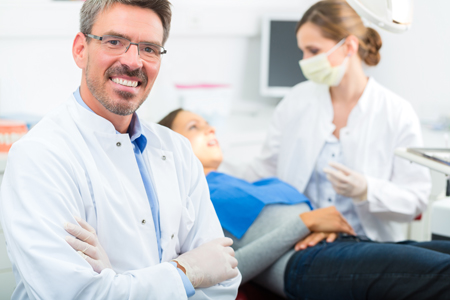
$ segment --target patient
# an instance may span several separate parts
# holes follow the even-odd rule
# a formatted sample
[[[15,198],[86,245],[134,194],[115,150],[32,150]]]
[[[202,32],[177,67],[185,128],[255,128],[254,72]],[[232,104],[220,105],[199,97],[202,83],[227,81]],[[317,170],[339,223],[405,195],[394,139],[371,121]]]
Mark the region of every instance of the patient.
[[[216,171],[222,160],[222,153],[215,135],[215,130],[201,117],[191,112],[178,109],[167,116],[159,123],[187,137],[191,144],[194,152],[203,165],[206,177],[210,188],[211,198],[226,235],[234,240],[235,253],[244,282],[252,279],[267,288],[290,299],[450,299],[450,243],[442,241],[422,242],[379,243],[371,241],[364,237],[353,236],[353,230],[335,208],[331,207],[310,211],[308,200],[292,187],[276,179],[266,179],[252,184]],[[99,274],[103,256],[94,259],[83,255]],[[101,248],[95,236],[85,241],[93,246]],[[77,237],[84,229],[80,228],[80,233],[71,233]]]

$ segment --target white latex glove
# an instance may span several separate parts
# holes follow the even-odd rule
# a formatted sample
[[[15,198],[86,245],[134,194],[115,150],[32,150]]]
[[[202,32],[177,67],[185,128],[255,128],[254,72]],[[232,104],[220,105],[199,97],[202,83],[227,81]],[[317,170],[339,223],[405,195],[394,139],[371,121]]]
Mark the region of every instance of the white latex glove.
[[[174,260],[186,270],[186,275],[194,287],[206,288],[226,280],[236,277],[239,273],[237,269],[238,262],[234,256],[234,250],[230,247],[233,243],[232,239],[223,237],[216,239],[201,245],[194,249],[181,255]]]
[[[108,268],[112,269],[112,267],[108,257],[105,251],[99,242],[96,233],[95,229],[92,227],[85,221],[80,218],[75,216],[75,218],[81,227],[67,222],[64,223],[64,227],[67,232],[76,237],[66,236],[66,240],[73,249],[77,251],[80,255],[82,257],[91,265],[95,272],[100,273],[103,269]]]
[[[323,170],[327,175],[328,180],[332,183],[334,189],[337,193],[346,197],[350,197],[360,201],[367,199],[367,181],[364,175],[352,170],[341,164],[334,162],[330,162],[329,165],[335,169],[325,168]]]

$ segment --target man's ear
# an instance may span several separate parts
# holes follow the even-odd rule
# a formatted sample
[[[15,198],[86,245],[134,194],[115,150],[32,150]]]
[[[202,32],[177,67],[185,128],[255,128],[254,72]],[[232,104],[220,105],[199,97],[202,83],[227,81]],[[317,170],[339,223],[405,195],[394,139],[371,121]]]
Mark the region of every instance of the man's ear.
[[[84,70],[86,66],[87,62],[87,41],[85,36],[83,33],[79,32],[74,39],[72,51],[73,57],[75,62],[79,68]]]
[[[359,40],[356,36],[352,35],[349,35],[346,39],[345,43],[347,47],[347,52],[349,56],[353,56],[353,55],[358,53],[359,47]]]

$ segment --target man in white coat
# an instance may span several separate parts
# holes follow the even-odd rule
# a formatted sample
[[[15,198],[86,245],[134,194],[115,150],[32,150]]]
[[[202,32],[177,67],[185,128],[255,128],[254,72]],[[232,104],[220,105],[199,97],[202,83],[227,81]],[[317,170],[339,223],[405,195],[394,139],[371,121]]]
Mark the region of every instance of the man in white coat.
[[[157,76],[169,31],[171,18],[170,3],[166,0],[86,0],[81,11],[80,33],[76,35],[73,46],[73,56],[76,63],[83,71],[81,85],[65,103],[48,115],[11,149],[1,191],[0,207],[2,223],[17,285],[12,299],[184,299],[191,297],[197,299],[235,299],[241,277],[231,247],[231,240],[224,238],[219,222],[209,198],[209,193],[201,164],[195,157],[187,140],[167,129],[155,124],[141,123],[135,112],[147,97]],[[66,234],[80,228],[78,224],[97,232],[81,240]],[[98,259],[103,266],[100,270],[93,270],[87,255]],[[93,246],[93,238],[99,243],[98,247]]]

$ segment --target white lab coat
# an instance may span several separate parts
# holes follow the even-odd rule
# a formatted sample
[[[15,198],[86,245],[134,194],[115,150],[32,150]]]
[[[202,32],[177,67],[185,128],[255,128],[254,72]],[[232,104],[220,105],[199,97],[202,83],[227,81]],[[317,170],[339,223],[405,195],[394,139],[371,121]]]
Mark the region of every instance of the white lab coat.
[[[374,79],[370,78],[366,88],[358,103],[350,114],[346,128],[340,129],[340,141],[346,166],[365,175],[368,183],[368,199],[355,205],[358,216],[368,237],[380,241],[398,241],[405,239],[404,226],[398,222],[409,222],[425,210],[431,188],[429,169],[394,156],[394,150],[399,147],[422,147],[422,140],[419,120],[410,104],[406,101],[378,84]],[[328,87],[309,81],[296,85],[277,107],[265,142],[261,153],[251,164],[245,175],[246,180],[254,180],[265,177],[276,176],[297,188],[300,192],[304,192],[314,168],[317,159],[326,139],[336,129],[332,123],[334,114]]]
[[[200,162],[193,154],[190,144],[186,139],[164,127],[154,124],[144,124],[143,129],[149,141],[143,155],[150,168],[160,208],[162,263],[159,262],[157,243],[151,210],[128,134],[117,134],[112,123],[81,107],[72,96],[66,103],[47,116],[21,140],[14,144],[10,152],[1,190],[0,210],[9,254],[12,261],[17,287],[12,299],[187,299],[185,290],[177,270],[168,261],[212,239],[223,236],[223,232],[209,197],[209,192]],[[74,251],[64,239],[67,234],[62,226],[66,220],[75,224],[74,214],[83,218],[96,229],[100,243],[106,250],[114,270],[106,269],[99,274],[93,271],[90,265]],[[235,299],[241,276],[206,289],[197,289],[193,299]]]

